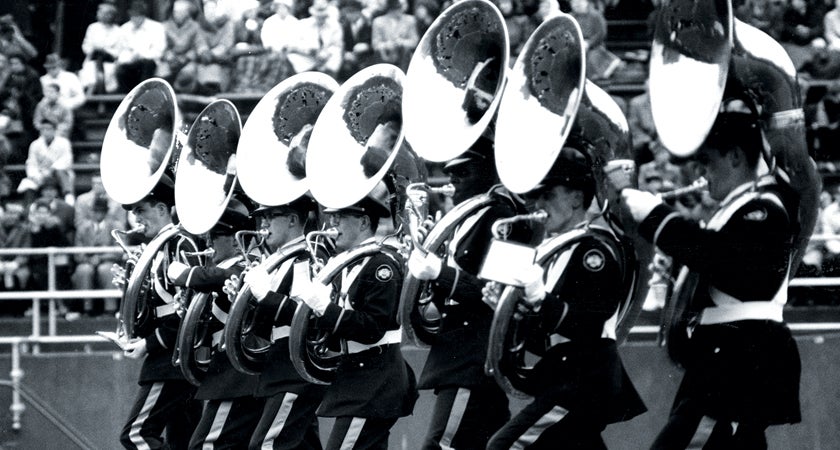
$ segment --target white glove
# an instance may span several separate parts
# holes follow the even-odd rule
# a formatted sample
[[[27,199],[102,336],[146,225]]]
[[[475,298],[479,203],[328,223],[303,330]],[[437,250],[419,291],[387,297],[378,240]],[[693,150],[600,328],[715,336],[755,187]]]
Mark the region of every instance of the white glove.
[[[124,267],[120,264],[114,263],[111,268],[112,280],[112,284],[116,287],[120,289],[124,288],[126,285],[126,271]]]
[[[545,285],[543,279],[543,268],[537,264],[533,264],[516,276],[516,280],[522,284],[524,293],[524,300],[531,306],[533,310],[537,311],[546,294],[545,289]]]
[[[188,272],[190,270],[190,266],[187,265],[178,261],[174,261],[169,264],[167,271],[167,277],[176,284],[185,284],[186,280],[181,280]],[[178,283],[175,280],[179,280],[182,282]]]
[[[651,193],[634,189],[623,189],[621,192],[622,199],[635,221],[640,222],[644,220],[656,206],[662,203],[662,199]]]
[[[248,270],[244,277],[244,281],[249,285],[251,292],[258,301],[264,299],[271,290],[271,277],[263,267],[257,266]]]
[[[319,282],[302,283],[299,298],[316,313],[319,317],[323,315],[331,301],[332,286],[325,285]]]
[[[408,261],[408,268],[411,274],[416,278],[420,280],[429,280],[436,279],[440,274],[442,266],[442,260],[432,253],[429,253],[424,256],[420,251],[415,250],[411,254]]]

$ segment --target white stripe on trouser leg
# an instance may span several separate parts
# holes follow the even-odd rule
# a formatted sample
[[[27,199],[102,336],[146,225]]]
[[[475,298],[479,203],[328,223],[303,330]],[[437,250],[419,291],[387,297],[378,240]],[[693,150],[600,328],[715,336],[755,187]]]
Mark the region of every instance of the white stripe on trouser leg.
[[[341,445],[340,450],[352,450],[354,447],[361,433],[365,423],[367,419],[363,418],[353,418],[347,431],[344,439]]]
[[[544,431],[551,426],[557,423],[561,420],[568,414],[568,410],[560,406],[554,406],[550,411],[541,417],[528,429],[522,434],[512,446],[511,450],[517,450],[522,449],[536,442]]]
[[[440,445],[443,450],[451,450],[452,442],[463,418],[471,393],[469,389],[463,388],[459,388],[457,392],[450,411],[450,415],[440,442]]]
[[[145,441],[140,433],[143,426],[155,404],[159,398],[163,387],[163,382],[155,382],[152,386],[140,411],[137,417],[131,426],[129,437],[130,441],[136,446],[138,450],[146,450],[150,449],[149,444]]]
[[[287,392],[284,396],[280,406],[264,439],[261,446],[261,450],[272,450],[274,441],[279,435],[283,429],[292,409],[294,402],[298,397],[298,394]]]
[[[219,406],[214,417],[209,431],[202,446],[202,450],[214,450],[214,443],[218,440],[221,435],[223,428],[232,406],[233,401],[223,401]]]

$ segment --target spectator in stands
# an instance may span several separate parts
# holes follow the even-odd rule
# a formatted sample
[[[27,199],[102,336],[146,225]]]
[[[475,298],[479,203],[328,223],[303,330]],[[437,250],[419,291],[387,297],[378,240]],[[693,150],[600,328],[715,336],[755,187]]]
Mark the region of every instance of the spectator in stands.
[[[171,18],[163,23],[166,37],[166,49],[157,68],[157,75],[172,83],[175,90],[179,92],[193,92],[197,67],[195,63],[201,43],[201,33],[199,24],[193,18],[195,12],[193,3],[188,0],[176,0],[173,5]]]
[[[88,26],[83,39],[82,48],[85,58],[79,73],[79,77],[85,91],[90,94],[109,93],[117,91],[118,87],[115,75],[115,62],[120,52],[120,27],[116,24],[117,10],[113,4],[105,2],[97,7],[96,21]]]
[[[371,45],[371,23],[362,12],[364,5],[358,0],[342,0],[339,5],[340,18],[342,29],[344,51],[342,64],[339,74],[339,79],[345,80],[363,68],[372,64],[373,51]]]
[[[119,87],[120,92],[127,92],[144,80],[151,77],[155,74],[157,66],[166,49],[166,34],[162,24],[147,17],[147,8],[144,2],[136,0],[131,3],[128,12],[131,19],[120,27],[120,34],[119,53],[116,64],[115,74]]]
[[[255,8],[247,10],[236,24],[236,42],[232,54],[235,64],[232,76],[232,84],[230,90],[234,92],[263,94],[280,81],[289,76],[293,72],[287,60],[278,53],[269,52],[262,44],[261,32],[265,21],[275,13],[275,6],[272,0],[259,0],[259,5]]]
[[[496,0],[500,11],[505,19],[508,30],[510,49],[510,65],[512,66],[531,34],[535,28],[531,18],[523,14],[517,10],[517,4],[512,0]]]
[[[826,43],[829,49],[835,51],[840,51],[840,0],[835,0],[834,7],[825,14],[823,23]]]
[[[766,33],[777,40],[780,38],[782,21],[782,17],[785,9],[785,0],[747,0],[735,9],[735,16],[746,23],[751,25]]]
[[[33,121],[37,129],[40,123],[45,121],[56,124],[56,131],[57,135],[69,139],[73,128],[74,117],[73,112],[60,101],[61,91],[60,85],[56,83],[48,83],[43,88],[44,97],[36,106],[33,117]]]
[[[652,117],[649,93],[649,87],[646,82],[644,92],[630,99],[628,106],[627,117],[628,124],[632,138],[634,150],[634,159],[638,165],[648,162],[653,160],[653,149],[660,145],[658,139],[658,134]]]
[[[24,207],[18,203],[6,203],[0,216],[0,249],[21,248],[29,245],[29,231],[24,212]],[[0,275],[2,275],[2,282],[0,282],[0,291],[13,291],[25,289],[29,285],[30,273],[27,256],[19,256],[9,255],[0,257]],[[2,310],[3,314],[20,315],[27,309],[26,302],[10,302],[5,304]]]
[[[103,185],[101,175],[95,173],[91,178],[91,189],[77,196],[74,206],[75,212],[75,226],[78,230],[83,222],[87,222],[94,220],[93,203],[96,198],[105,198],[108,203],[108,212],[106,216],[107,221],[119,224],[118,228],[124,229],[126,225],[126,212],[121,205],[108,197]]]
[[[328,0],[316,0],[309,9],[310,17],[301,20],[298,25],[298,38],[287,48],[287,56],[296,73],[313,70],[325,73],[336,78],[341,65],[343,53],[343,33],[338,18],[339,13],[336,7],[330,4]]]
[[[50,207],[50,201],[46,199],[37,199],[30,205],[28,219],[29,238],[28,247],[36,248],[53,247],[68,247],[72,245],[72,241],[68,240],[62,229],[60,220]],[[33,255],[28,258],[28,264],[31,274],[29,289],[38,290],[45,290],[49,288],[48,255]],[[53,259],[55,266],[55,288],[59,290],[66,290],[72,287],[70,280],[72,271],[68,254],[56,254]],[[81,311],[81,303],[75,301],[63,303],[71,306],[73,312],[77,313]],[[62,305],[58,307],[63,312],[67,312],[67,308]]]
[[[418,0],[414,4],[413,14],[415,18],[417,26],[417,34],[422,37],[440,13],[439,4],[433,0]]]
[[[9,13],[0,17],[0,53],[8,57],[15,56],[21,57],[24,61],[28,61],[36,57],[38,53],[36,48],[24,37],[13,17]]]
[[[790,0],[783,16],[780,38],[781,43],[791,58],[797,70],[812,58],[816,48],[825,47],[823,20],[826,11],[822,6],[822,2],[818,1],[811,3],[806,0]]]
[[[63,106],[71,111],[75,110],[85,103],[86,97],[80,80],[77,75],[64,69],[64,62],[60,56],[55,53],[47,54],[44,64],[46,74],[40,77],[42,91],[49,84],[55,84],[59,86],[60,95],[59,100]]]
[[[201,23],[202,27],[202,36],[198,53],[198,67],[196,81],[196,93],[203,95],[214,95],[228,90],[230,86],[232,63],[230,54],[235,43],[235,33],[234,24],[229,17],[229,13],[220,2],[211,0],[204,5],[204,18]]]
[[[108,220],[109,208],[109,200],[105,195],[94,197],[91,207],[92,218],[81,220],[75,236],[75,247],[105,247],[115,245],[110,234],[113,229],[120,229],[124,227],[118,222]],[[80,290],[99,289],[107,289],[112,288],[111,279],[112,279],[111,266],[120,260],[119,254],[107,253],[75,254],[76,267],[72,277],[73,287]],[[91,299],[84,299],[83,310],[86,315],[99,315],[104,311],[108,313],[114,313],[117,307],[115,299],[107,299],[103,302],[97,302]]]
[[[74,175],[72,167],[73,161],[72,147],[68,140],[56,134],[56,124],[45,120],[39,123],[40,137],[31,143],[26,161],[26,177],[22,180],[17,189],[18,193],[22,193],[29,203],[40,187],[48,177],[57,177],[69,203],[73,203],[73,189]]]
[[[20,56],[14,55],[9,57],[9,66],[10,74],[6,86],[7,93],[12,98],[12,102],[17,103],[14,107],[19,112],[19,116],[24,128],[24,132],[27,142],[36,137],[36,130],[33,121],[34,109],[43,96],[38,72],[32,67],[27,64]]]
[[[260,36],[263,47],[269,50],[280,53],[285,53],[288,47],[293,44],[297,38],[297,27],[300,21],[293,15],[294,5],[294,0],[274,0],[274,14],[267,18],[264,22],[260,32]]]
[[[49,203],[51,212],[58,218],[61,229],[63,231],[68,242],[73,242],[75,235],[75,209],[60,197],[62,187],[58,179],[54,177],[47,177],[38,190],[39,199],[45,200]]]
[[[837,160],[840,156],[840,111],[840,81],[833,81],[829,86],[825,95],[817,102],[815,116],[809,125],[813,135],[812,141],[814,157],[817,161],[824,160]]]
[[[32,141],[26,137],[26,129],[21,118],[20,106],[16,99],[11,96],[8,91],[4,92],[0,91],[0,131],[2,146],[3,163],[17,164],[25,162],[26,152],[21,150],[24,146],[26,142]]]
[[[372,20],[372,44],[377,61],[392,64],[406,70],[414,50],[419,42],[416,19],[411,15],[403,13],[406,9],[405,0],[386,0],[384,14]]]
[[[606,20],[602,12],[595,8],[589,0],[571,0],[571,15],[576,19],[580,26],[584,40],[584,49],[586,53],[586,77],[593,80],[608,79],[623,65],[621,59],[607,49],[605,45],[607,30]]]

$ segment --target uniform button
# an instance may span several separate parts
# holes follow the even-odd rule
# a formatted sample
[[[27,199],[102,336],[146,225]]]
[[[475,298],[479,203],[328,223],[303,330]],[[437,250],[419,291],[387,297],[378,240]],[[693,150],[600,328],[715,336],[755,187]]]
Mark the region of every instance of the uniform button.
[[[464,326],[468,326],[469,324],[469,322],[465,321],[463,323]]]
[[[716,354],[720,352],[720,348],[718,347],[717,346],[714,350],[715,355]]]
[[[364,363],[359,363],[359,367],[364,367]]]
[[[447,317],[447,313],[443,313],[441,314],[442,318],[443,318]]]
[[[564,355],[561,359],[561,361],[564,361],[564,363],[567,359],[566,355],[565,357]]]

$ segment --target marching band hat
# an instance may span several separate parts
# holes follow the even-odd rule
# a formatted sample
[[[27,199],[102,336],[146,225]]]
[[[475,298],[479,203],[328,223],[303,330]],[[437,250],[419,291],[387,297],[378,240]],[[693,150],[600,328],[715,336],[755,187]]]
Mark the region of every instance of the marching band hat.
[[[229,202],[225,210],[220,218],[210,231],[211,234],[232,234],[240,230],[252,228],[252,224],[247,207],[239,200],[232,198]]]
[[[494,147],[493,141],[482,134],[478,139],[469,149],[459,156],[448,161],[443,168],[444,172],[448,171],[457,166],[470,162],[485,164],[492,164],[494,160]]]
[[[719,149],[727,149],[737,146],[743,150],[751,162],[756,163],[764,147],[764,143],[761,126],[758,114],[753,108],[750,101],[739,98],[730,98],[724,100],[720,111],[702,146]]]
[[[370,193],[353,205],[341,208],[325,208],[324,213],[352,212],[357,214],[366,215],[377,218],[381,218],[390,217],[389,196],[388,190],[382,182],[379,182]]]
[[[293,212],[305,218],[309,213],[317,208],[317,204],[313,198],[307,193],[288,203],[284,204],[271,206],[265,205],[261,205],[251,213],[252,217],[269,211],[274,212],[288,211]]]
[[[594,192],[595,185],[591,169],[588,164],[584,155],[577,150],[570,147],[564,147],[559,154],[548,173],[538,185],[527,194],[529,196],[535,196],[547,189],[560,185],[573,189],[584,191],[585,193]]]
[[[174,196],[174,183],[171,177],[164,173],[161,178],[149,194],[148,194],[142,199],[132,204],[126,204],[122,205],[123,209],[130,211],[143,202],[163,203],[169,207],[173,207],[175,203]]]

